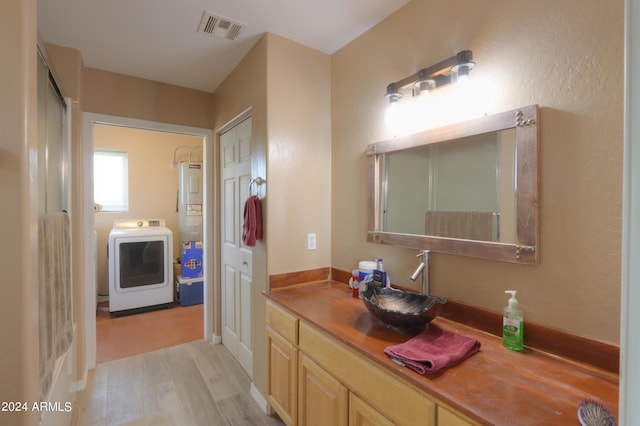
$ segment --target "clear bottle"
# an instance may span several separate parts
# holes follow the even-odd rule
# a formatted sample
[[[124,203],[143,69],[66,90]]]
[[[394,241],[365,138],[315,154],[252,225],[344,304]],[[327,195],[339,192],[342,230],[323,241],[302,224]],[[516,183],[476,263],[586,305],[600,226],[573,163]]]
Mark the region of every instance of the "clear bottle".
[[[511,295],[508,304],[503,311],[503,345],[509,349],[516,351],[524,351],[524,345],[523,313],[518,307],[518,303],[515,290],[508,290],[504,292]]]

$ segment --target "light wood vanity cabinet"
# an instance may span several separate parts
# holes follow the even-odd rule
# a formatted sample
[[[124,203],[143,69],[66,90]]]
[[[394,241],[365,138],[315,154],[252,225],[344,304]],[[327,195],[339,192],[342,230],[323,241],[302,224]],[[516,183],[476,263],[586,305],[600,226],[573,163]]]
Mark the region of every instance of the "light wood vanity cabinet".
[[[309,426],[313,425],[322,426],[326,425],[341,426],[348,426],[349,393],[347,388],[308,357],[302,351],[299,356],[298,421],[299,426]]]
[[[355,426],[416,425],[432,426],[436,425],[457,426],[478,424],[449,408],[438,404],[428,394],[380,367],[338,341],[268,301],[267,306],[267,340],[268,344],[267,399],[286,425],[344,425]]]
[[[361,354],[355,352],[323,333],[301,321],[299,333],[299,349],[310,357],[318,364],[344,385],[354,394],[372,409],[364,411],[376,411],[393,424],[402,425],[419,425],[430,426],[435,425],[435,402],[422,392],[390,373],[369,361]]]
[[[297,424],[297,409],[298,351],[297,347],[298,331],[298,318],[270,303],[267,303],[266,320],[267,326],[266,330],[267,350],[267,400],[271,406],[275,410],[286,425],[292,426]]]
[[[449,408],[446,408],[442,405],[438,405],[437,410],[437,424],[440,426],[463,426],[478,425],[470,419],[469,419]]]
[[[349,399],[349,426],[392,426],[395,425],[372,407],[352,393]]]

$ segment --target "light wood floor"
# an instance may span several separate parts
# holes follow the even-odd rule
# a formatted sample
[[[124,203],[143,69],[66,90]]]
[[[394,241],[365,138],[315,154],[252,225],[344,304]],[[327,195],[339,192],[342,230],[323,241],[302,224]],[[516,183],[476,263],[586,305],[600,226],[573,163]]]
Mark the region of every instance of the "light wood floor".
[[[189,426],[194,425],[283,425],[277,416],[269,417],[263,413],[250,395],[250,380],[244,371],[223,345],[215,345],[209,342],[201,340],[100,364],[89,374],[87,388],[77,396],[73,412],[73,425],[82,426],[126,425],[130,426],[153,425]]]

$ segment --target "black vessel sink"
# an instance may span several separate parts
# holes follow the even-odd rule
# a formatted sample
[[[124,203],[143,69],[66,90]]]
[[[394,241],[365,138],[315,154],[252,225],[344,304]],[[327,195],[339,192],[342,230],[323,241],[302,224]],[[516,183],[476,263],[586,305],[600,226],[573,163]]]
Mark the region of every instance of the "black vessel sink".
[[[446,299],[407,291],[398,290],[391,288],[370,285],[360,294],[368,310],[377,318],[387,324],[399,328],[411,329],[423,327],[428,323],[438,316],[441,306],[446,303]]]

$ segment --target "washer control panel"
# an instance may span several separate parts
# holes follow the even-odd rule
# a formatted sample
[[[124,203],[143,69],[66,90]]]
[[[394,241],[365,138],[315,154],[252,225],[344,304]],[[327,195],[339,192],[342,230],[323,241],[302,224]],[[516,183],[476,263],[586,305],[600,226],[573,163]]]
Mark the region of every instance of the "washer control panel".
[[[139,229],[156,228],[165,227],[165,219],[140,219],[138,220],[115,220],[113,224],[113,228],[118,229]]]

